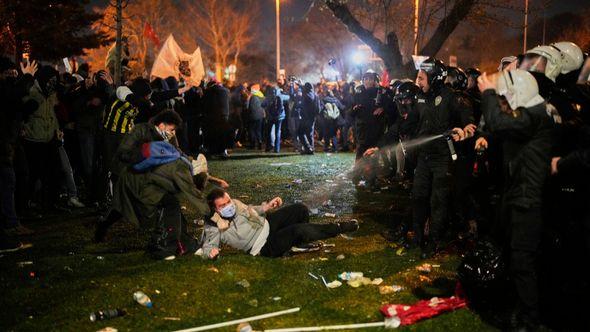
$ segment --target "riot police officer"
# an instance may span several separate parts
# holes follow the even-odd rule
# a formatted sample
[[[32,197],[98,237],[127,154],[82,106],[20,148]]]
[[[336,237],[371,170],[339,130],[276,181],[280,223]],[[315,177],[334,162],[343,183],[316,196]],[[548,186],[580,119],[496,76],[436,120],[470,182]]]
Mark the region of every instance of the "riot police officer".
[[[384,109],[377,104],[377,98],[381,91],[379,84],[379,76],[374,72],[370,70],[363,75],[362,81],[362,85],[358,87],[354,97],[354,105],[351,113],[354,118],[356,127],[355,134],[357,148],[356,153],[356,159],[359,160],[363,155],[366,150],[377,145],[383,134],[384,126],[384,122],[382,118],[384,114]]]
[[[442,238],[447,218],[450,191],[449,184],[453,145],[451,140],[458,141],[474,134],[475,127],[471,108],[448,87],[443,84],[448,72],[442,62],[433,58],[428,58],[420,66],[415,83],[421,88],[422,92],[415,104],[419,114],[417,138],[423,138],[425,142],[417,148],[417,162],[412,193],[413,197],[413,225],[416,236],[414,243],[422,247],[422,256],[427,257],[433,254]],[[428,243],[424,244],[424,225],[431,211],[431,222]]]

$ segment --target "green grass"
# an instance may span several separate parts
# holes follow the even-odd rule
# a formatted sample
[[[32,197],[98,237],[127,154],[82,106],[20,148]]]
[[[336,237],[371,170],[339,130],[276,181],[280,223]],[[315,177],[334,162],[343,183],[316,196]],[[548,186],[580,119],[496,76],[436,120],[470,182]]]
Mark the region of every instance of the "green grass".
[[[255,257],[223,248],[221,259],[212,262],[193,257],[183,257],[171,262],[153,261],[144,254],[145,234],[126,224],[116,225],[109,234],[107,243],[98,245],[91,242],[94,218],[88,214],[56,214],[42,221],[26,224],[37,232],[30,240],[34,245],[32,249],[0,257],[0,284],[1,290],[0,331],[95,331],[109,325],[121,331],[176,330],[301,306],[301,312],[252,323],[254,329],[370,322],[383,320],[378,308],[385,303],[412,303],[427,296],[446,296],[451,294],[457,257],[449,256],[436,259],[441,266],[428,276],[432,282],[421,281],[415,266],[421,263],[415,250],[399,257],[380,234],[395,216],[407,214],[408,196],[406,192],[384,189],[381,193],[357,192],[351,184],[337,177],[348,170],[353,162],[353,154],[313,155],[219,161],[212,161],[209,168],[213,174],[229,181],[232,195],[248,203],[257,203],[280,194],[287,203],[302,201],[319,208],[320,213],[312,218],[314,222],[331,222],[355,217],[362,221],[361,228],[350,241],[341,237],[324,241],[337,245],[330,250],[278,259]],[[468,309],[463,309],[401,329],[427,331],[480,331],[493,329]],[[330,282],[342,271],[361,271],[371,278],[382,277],[386,284],[400,284],[405,290],[395,294],[381,295],[376,286],[352,288],[346,284],[336,289],[327,289],[321,282],[308,277],[307,272],[325,276]],[[121,307],[128,312],[127,316],[107,321],[93,323],[87,318],[92,311]],[[150,296],[155,305],[151,310],[133,303],[132,293],[141,289]],[[250,287],[244,288],[235,283],[243,279],[249,280]],[[336,219],[323,217],[325,211],[338,214]],[[330,199],[333,206],[323,207],[321,203]],[[33,265],[17,266],[22,261],[32,261]],[[286,166],[270,166],[271,163],[292,163]],[[344,260],[334,259],[340,254],[346,255]],[[303,179],[301,184],[291,183],[296,179]],[[181,320],[166,320],[174,316]],[[224,330],[235,331],[235,326]]]

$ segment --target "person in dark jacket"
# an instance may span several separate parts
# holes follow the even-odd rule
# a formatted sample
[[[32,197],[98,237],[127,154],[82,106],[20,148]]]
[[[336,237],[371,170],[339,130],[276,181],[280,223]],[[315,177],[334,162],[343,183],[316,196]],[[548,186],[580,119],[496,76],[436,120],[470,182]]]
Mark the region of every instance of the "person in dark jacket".
[[[203,100],[205,114],[203,127],[204,131],[205,146],[209,155],[220,155],[224,157],[229,157],[227,149],[232,147],[233,143],[233,138],[231,127],[229,122],[230,108],[230,101],[229,90],[218,83],[213,81],[208,83],[207,88],[204,93]]]
[[[540,242],[542,230],[542,191],[549,174],[553,139],[553,122],[547,111],[545,100],[539,95],[537,83],[532,75],[525,71],[516,69],[501,72],[495,83],[484,73],[478,80],[479,87],[482,92],[482,111],[491,132],[501,135],[503,140],[503,157],[506,182],[502,205],[503,215],[509,220],[510,240],[510,271],[519,299],[518,317],[520,327],[537,331],[539,322],[538,293],[535,260]],[[500,101],[498,95],[505,97],[505,101]]]
[[[435,253],[444,234],[447,219],[450,191],[450,169],[452,160],[456,160],[457,156],[451,149],[453,145],[452,141],[459,141],[474,134],[476,128],[473,122],[472,109],[450,89],[443,84],[446,77],[446,68],[442,62],[431,57],[421,64],[416,80],[422,91],[416,103],[416,108],[419,113],[419,120],[417,130],[417,137],[431,140],[417,147],[417,163],[412,191],[413,197],[413,227],[416,234],[414,243],[422,248],[422,256],[427,257]],[[424,227],[430,211],[431,220],[428,242],[424,242]]]
[[[313,154],[315,149],[314,144],[314,134],[315,120],[321,109],[321,103],[318,97],[314,91],[310,82],[306,82],[303,88],[303,99],[301,115],[301,120],[298,134],[300,142],[302,146],[301,154]]]
[[[383,121],[384,109],[377,104],[377,97],[380,92],[379,81],[379,77],[374,71],[369,71],[363,75],[363,84],[357,88],[354,98],[354,105],[351,113],[355,121],[355,136],[357,145],[356,154],[356,161],[361,158],[367,149],[376,146],[382,137],[384,129],[385,121]]]
[[[324,118],[325,123],[324,144],[324,151],[338,152],[338,139],[337,134],[338,126],[338,122],[341,117],[345,107],[339,99],[335,97],[333,90],[328,90],[325,97],[323,99],[323,103],[322,115]],[[330,149],[330,142],[332,146]]]
[[[19,76],[15,64],[3,56],[0,60],[0,99],[4,102],[0,115],[0,189],[1,193],[0,200],[0,210],[3,222],[1,226],[2,232],[7,231],[16,235],[25,235],[33,232],[21,225],[17,213],[16,195],[17,191],[17,185],[21,184],[20,189],[26,189],[26,171],[25,158],[22,158],[22,147],[19,143],[19,137],[25,119],[38,108],[38,102],[31,100],[27,103],[21,102],[34,83],[35,64],[22,66],[23,74]],[[24,201],[18,212],[24,213]],[[21,199],[25,199],[22,190]]]
[[[262,105],[264,101],[265,96],[260,90],[260,84],[255,84],[251,86],[251,95],[249,100],[248,105],[250,120],[250,138],[251,149],[263,149],[262,143],[263,143],[262,139],[263,125],[266,114],[264,109]]]
[[[267,146],[266,150],[269,151],[271,150],[276,153],[280,152],[281,138],[281,131],[282,123],[286,116],[284,104],[284,99],[289,97],[284,95],[279,87],[269,86],[267,90],[266,98],[264,103],[265,107],[268,129]]]

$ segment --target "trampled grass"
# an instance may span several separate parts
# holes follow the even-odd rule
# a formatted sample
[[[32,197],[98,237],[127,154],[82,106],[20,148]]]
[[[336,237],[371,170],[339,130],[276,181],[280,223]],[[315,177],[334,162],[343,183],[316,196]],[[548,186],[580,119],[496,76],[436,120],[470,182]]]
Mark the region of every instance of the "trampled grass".
[[[361,230],[352,235],[353,239],[337,238],[324,241],[336,245],[317,252],[276,259],[254,257],[223,248],[220,260],[206,261],[196,257],[182,257],[170,262],[150,260],[143,251],[146,235],[125,224],[116,225],[110,233],[106,244],[92,244],[95,217],[86,212],[55,213],[44,220],[27,224],[37,233],[29,239],[35,245],[31,249],[1,257],[0,331],[96,331],[108,325],[122,331],[167,331],[203,325],[297,307],[301,307],[301,312],[251,323],[255,331],[267,328],[357,323],[381,321],[380,306],[387,303],[412,303],[423,298],[452,295],[457,257],[448,256],[429,261],[441,266],[422,279],[414,267],[422,263],[414,250],[399,257],[380,234],[399,217],[407,213],[408,196],[406,192],[384,188],[378,193],[365,191],[357,192],[353,186],[337,176],[349,169],[354,160],[352,154],[314,155],[215,161],[210,162],[210,172],[229,181],[231,195],[248,203],[257,203],[280,194],[287,204],[302,200],[318,210],[311,222],[331,222],[353,218],[361,220]],[[480,331],[493,329],[468,309],[462,309],[401,329],[427,331]],[[322,275],[330,282],[342,271],[362,271],[367,277],[384,279],[383,285],[397,284],[405,288],[399,293],[381,295],[377,286],[327,288],[307,274]],[[95,310],[121,308],[127,311],[126,316],[96,323],[89,321],[89,314]],[[155,305],[151,310],[133,303],[132,293],[140,289],[150,296]],[[245,278],[251,287],[245,288],[236,283]],[[336,218],[324,217],[325,212],[336,213]],[[335,259],[340,253],[346,257],[341,260]],[[221,330],[235,331],[235,326]],[[301,178],[301,184],[292,182]],[[29,260],[33,264],[21,265]]]

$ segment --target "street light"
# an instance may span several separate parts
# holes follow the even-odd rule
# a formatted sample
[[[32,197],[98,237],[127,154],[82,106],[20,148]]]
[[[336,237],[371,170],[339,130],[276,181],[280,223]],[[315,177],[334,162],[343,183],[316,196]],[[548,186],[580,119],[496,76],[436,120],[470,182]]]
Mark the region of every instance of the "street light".
[[[366,54],[363,52],[359,50],[357,50],[357,51],[353,53],[352,58],[353,63],[356,65],[359,70],[359,79],[363,80],[362,79],[362,67],[366,60]]]
[[[280,77],[280,0],[276,0],[276,7],[275,5],[276,13],[276,77],[278,81]]]

